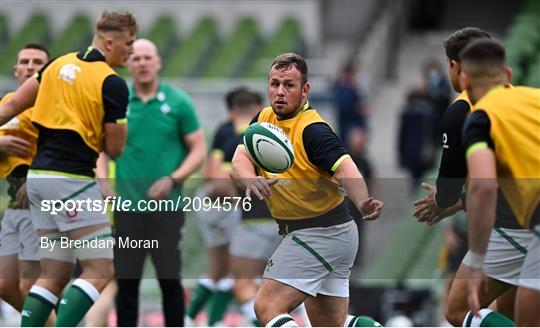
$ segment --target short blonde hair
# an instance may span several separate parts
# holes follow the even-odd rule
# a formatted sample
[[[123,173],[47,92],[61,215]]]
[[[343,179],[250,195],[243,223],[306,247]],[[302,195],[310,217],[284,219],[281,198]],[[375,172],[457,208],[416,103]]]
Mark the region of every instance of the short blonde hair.
[[[101,16],[96,25],[96,32],[100,33],[113,32],[119,32],[128,31],[132,35],[136,34],[139,28],[136,19],[132,13],[128,12],[112,12],[104,11]]]

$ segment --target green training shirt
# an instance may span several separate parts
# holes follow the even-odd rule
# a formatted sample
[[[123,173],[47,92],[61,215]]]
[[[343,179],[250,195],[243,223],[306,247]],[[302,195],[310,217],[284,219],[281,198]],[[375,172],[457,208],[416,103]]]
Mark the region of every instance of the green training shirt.
[[[168,176],[178,168],[184,160],[188,151],[183,141],[185,136],[199,129],[200,125],[191,98],[184,92],[161,81],[156,96],[144,104],[136,94],[132,84],[129,88],[129,103],[127,114],[128,133],[126,145],[122,154],[117,160],[117,191],[119,196],[132,201],[132,208],[135,208],[136,202],[140,200],[148,200],[147,192],[150,187],[157,179]],[[181,186],[176,186],[168,199],[174,200],[181,195]]]

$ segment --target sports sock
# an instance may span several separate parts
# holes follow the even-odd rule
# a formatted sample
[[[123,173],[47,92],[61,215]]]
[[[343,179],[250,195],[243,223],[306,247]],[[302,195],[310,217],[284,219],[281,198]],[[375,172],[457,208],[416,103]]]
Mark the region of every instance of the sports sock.
[[[215,290],[215,283],[210,279],[201,278],[198,282],[197,286],[193,294],[194,295],[190,304],[187,312],[187,316],[193,320],[208,301],[213,294]]]
[[[256,327],[260,327],[261,325],[259,321],[257,319],[256,314],[254,308],[254,300],[250,300],[241,304],[241,312],[246,320],[247,320]]]
[[[52,310],[56,305],[58,298],[53,293],[46,289],[37,285],[33,285],[30,290],[28,295],[25,300],[21,314],[21,327],[27,327],[44,326]]]
[[[281,314],[270,320],[266,326],[267,327],[298,327],[298,325],[294,320],[289,314]]]
[[[76,279],[60,301],[58,308],[58,314],[56,324],[57,327],[76,327],[88,311],[99,297],[99,291],[92,284],[85,280],[81,279]]]
[[[496,311],[489,309],[481,309],[478,316],[474,316],[472,312],[468,312],[463,323],[463,327],[513,327],[515,326],[514,322],[502,314]]]
[[[232,288],[234,281],[228,278],[224,278],[217,282],[217,290],[214,294],[209,302],[208,313],[208,326],[212,326],[223,319],[223,318],[228,306],[228,304],[232,299]]]
[[[344,327],[382,327],[382,325],[368,316],[356,316],[348,315],[344,325]]]

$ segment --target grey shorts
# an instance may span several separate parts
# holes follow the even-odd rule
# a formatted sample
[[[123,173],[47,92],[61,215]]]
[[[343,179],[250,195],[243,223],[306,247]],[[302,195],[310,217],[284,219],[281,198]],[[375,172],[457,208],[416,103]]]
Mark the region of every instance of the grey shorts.
[[[330,296],[343,297],[349,297],[349,278],[358,248],[358,232],[355,222],[351,220],[345,223],[325,228],[310,228],[295,231],[286,235],[268,262],[264,274],[264,278],[272,279],[284,283],[312,296],[319,294]]]
[[[519,285],[533,290],[540,291],[540,224],[533,228],[533,236],[531,241],[529,244],[526,257],[524,261],[523,265],[519,279]]]
[[[39,250],[39,238],[36,230],[33,226],[31,220],[31,212],[27,209],[8,209],[4,212],[4,216],[1,221],[0,234],[0,256],[18,254],[18,259],[24,261],[40,261]]]
[[[195,213],[198,220],[198,224],[202,239],[206,248],[228,245],[231,241],[232,234],[234,229],[240,220],[241,218],[241,210],[220,211],[212,208],[210,211],[199,211]],[[208,196],[203,186],[196,191],[196,197],[203,198]]]
[[[97,210],[92,206],[88,207],[87,204],[100,201],[103,206],[101,193],[98,185],[94,178],[75,178],[52,174],[29,172],[27,178],[27,189],[32,217],[32,223],[37,230],[42,229],[54,229],[64,232],[84,227],[96,225],[110,222],[106,213],[101,210]],[[63,201],[68,207],[60,211],[53,211],[51,201]],[[72,210],[77,201],[80,206]]]
[[[518,285],[520,275],[527,252],[527,248],[533,237],[532,231],[525,229],[516,229],[496,228],[492,230],[484,263],[484,268],[485,272],[488,277],[514,285]],[[468,252],[461,263],[469,266],[469,253]]]
[[[278,246],[282,238],[278,233],[278,226],[273,219],[257,219],[247,222],[241,221],[233,230],[231,242],[229,249],[230,254],[239,257],[265,261],[269,259]]]

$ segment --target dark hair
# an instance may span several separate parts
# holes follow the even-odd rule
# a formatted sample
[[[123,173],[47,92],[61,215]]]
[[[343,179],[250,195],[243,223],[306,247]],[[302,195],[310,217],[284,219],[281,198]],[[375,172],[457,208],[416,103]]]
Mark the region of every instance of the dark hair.
[[[34,49],[42,51],[47,55],[47,59],[51,58],[50,57],[50,54],[48,50],[44,45],[37,43],[28,43],[19,50],[20,51],[26,49]],[[18,62],[18,59],[17,60]]]
[[[489,64],[498,65],[502,65],[505,63],[506,55],[505,49],[503,45],[499,42],[495,40],[486,40],[477,40],[467,45],[460,53],[459,57],[461,61],[469,62],[474,64],[491,65]]]
[[[448,58],[459,62],[459,55],[462,50],[472,41],[478,39],[492,39],[491,35],[487,32],[479,28],[473,27],[466,27],[452,33],[444,42],[445,51]]]
[[[302,80],[302,86],[306,83],[308,79],[308,70],[307,65],[303,57],[297,54],[293,53],[283,53],[285,54],[278,55],[271,64],[270,69],[275,68],[279,70],[287,70],[292,68],[293,66],[300,71]]]
[[[240,94],[249,92],[249,90],[245,87],[242,86],[234,89],[230,91],[225,95],[225,99],[227,107],[228,111],[229,110],[234,107],[235,98]]]

